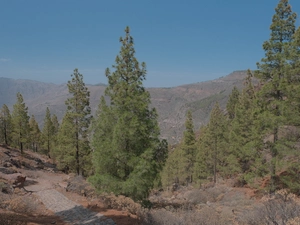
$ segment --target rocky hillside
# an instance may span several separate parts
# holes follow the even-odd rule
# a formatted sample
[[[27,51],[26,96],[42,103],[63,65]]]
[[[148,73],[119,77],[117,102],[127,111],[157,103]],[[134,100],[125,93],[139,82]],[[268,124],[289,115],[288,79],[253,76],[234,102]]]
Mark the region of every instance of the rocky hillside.
[[[207,123],[210,111],[217,100],[220,104],[224,108],[233,87],[236,86],[241,89],[243,85],[243,81],[246,75],[246,71],[236,71],[226,76],[214,80],[185,85],[169,88],[148,88],[152,99],[152,106],[157,109],[159,116],[159,121],[162,137],[167,138],[170,143],[175,143],[179,141],[184,130],[185,114],[188,109],[192,111],[196,130],[203,124]],[[60,120],[63,116],[66,108],[64,103],[68,96],[67,84],[58,85],[28,80],[16,80],[5,78],[0,78],[0,105],[6,104],[11,107],[16,102],[16,93],[21,92],[28,107],[30,114],[34,114],[38,122],[42,125],[46,107],[50,108],[51,112],[57,115]],[[91,95],[90,101],[93,112],[97,109],[101,95],[103,95],[106,86],[100,83],[99,85],[88,85]]]

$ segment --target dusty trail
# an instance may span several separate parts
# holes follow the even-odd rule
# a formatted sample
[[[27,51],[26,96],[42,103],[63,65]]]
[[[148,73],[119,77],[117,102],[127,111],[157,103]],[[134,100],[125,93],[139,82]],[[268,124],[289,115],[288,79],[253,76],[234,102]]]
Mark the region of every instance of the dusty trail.
[[[115,223],[110,219],[106,219],[102,214],[90,211],[90,210],[83,207],[83,206],[72,201],[67,198],[62,194],[54,189],[39,191],[36,193],[47,208],[52,211],[59,216],[65,221],[69,223],[78,225],[82,224],[91,225],[114,225]]]
[[[114,221],[105,217],[105,216],[99,213],[94,212],[71,200],[55,189],[58,187],[63,185],[63,175],[58,176],[54,174],[49,173],[40,171],[39,177],[35,179],[28,179],[28,182],[33,184],[25,188],[31,192],[35,195],[42,201],[46,208],[54,213],[62,219],[67,223],[77,225],[116,225]]]
[[[23,155],[19,150],[0,145],[0,182],[11,185],[15,178],[12,178],[18,173],[27,178],[24,184],[24,189],[16,188],[13,196],[0,190],[0,203],[2,203],[0,210],[3,214],[15,214],[18,221],[26,221],[30,224],[61,224],[112,225],[130,225],[137,224],[137,219],[126,211],[122,210],[107,209],[100,199],[95,198],[90,199],[75,192],[66,192],[68,184],[74,175],[69,175],[56,171],[55,166],[47,157],[34,152],[25,150]]]

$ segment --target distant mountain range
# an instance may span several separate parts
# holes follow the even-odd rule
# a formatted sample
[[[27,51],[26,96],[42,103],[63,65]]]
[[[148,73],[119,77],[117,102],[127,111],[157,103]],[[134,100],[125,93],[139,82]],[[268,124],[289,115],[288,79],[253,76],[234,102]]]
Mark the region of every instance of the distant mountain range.
[[[184,130],[185,116],[188,109],[192,111],[195,127],[197,129],[208,122],[210,112],[216,101],[218,101],[223,109],[234,86],[242,90],[244,78],[246,77],[246,71],[236,71],[228,75],[214,80],[185,85],[169,88],[147,88],[151,95],[152,106],[157,109],[159,116],[159,122],[162,137],[168,139],[169,143],[176,143],[180,141]],[[23,79],[17,80],[2,77],[0,80],[0,108],[3,104],[7,104],[11,109],[16,100],[16,93],[19,92],[23,95],[25,102],[29,109],[29,115],[34,114],[41,127],[42,126],[46,108],[49,107],[50,111],[58,116],[61,121],[66,109],[64,102],[69,96],[67,85],[63,84],[59,85]],[[98,106],[100,98],[104,93],[105,84],[98,84],[96,85],[87,85],[91,94],[90,101],[93,114]]]

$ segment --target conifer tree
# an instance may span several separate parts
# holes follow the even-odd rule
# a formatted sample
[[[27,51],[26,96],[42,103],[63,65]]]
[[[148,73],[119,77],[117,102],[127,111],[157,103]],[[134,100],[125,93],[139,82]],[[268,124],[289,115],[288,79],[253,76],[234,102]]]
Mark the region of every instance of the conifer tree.
[[[182,166],[184,167],[182,176],[183,175],[184,175],[187,182],[192,182],[193,169],[195,158],[195,153],[196,149],[195,143],[196,141],[192,116],[190,109],[187,113],[185,125],[185,129],[183,139],[183,143],[181,147],[183,152],[183,156],[181,159],[183,164]]]
[[[191,111],[189,110],[186,116],[185,126],[186,128],[183,134],[183,138],[180,144],[176,146],[176,147],[173,151],[169,153],[169,156],[166,162],[163,170],[161,173],[163,186],[166,187],[170,186],[173,183],[178,183],[183,185],[187,185],[193,182],[193,178],[192,180],[194,166],[196,151],[196,141],[193,122],[192,115]]]
[[[1,109],[0,114],[0,128],[1,136],[0,134],[1,140],[1,142],[5,143],[6,145],[10,145],[12,141],[12,131],[13,129],[12,120],[9,108],[4,104]]]
[[[125,37],[120,38],[121,45],[121,49],[119,54],[116,58],[114,67],[115,71],[111,73],[109,69],[106,70],[106,76],[108,79],[108,86],[105,91],[106,96],[110,98],[110,106],[107,105],[102,97],[99,108],[93,127],[92,145],[94,150],[94,158],[95,175],[90,178],[93,184],[102,191],[112,191],[116,194],[123,194],[131,197],[136,200],[146,198],[165,161],[167,152],[167,145],[165,141],[161,142],[159,139],[159,129],[157,119],[157,114],[155,109],[149,109],[150,101],[150,94],[143,86],[146,74],[146,67],[145,63],[139,63],[135,56],[135,52],[133,38],[131,37],[129,27],[125,28]]]
[[[289,77],[288,81],[289,87],[288,92],[288,96],[287,100],[288,100],[290,106],[293,107],[295,111],[300,111],[300,59],[300,28],[299,26],[293,37],[294,37],[292,43],[291,43],[290,66],[289,70],[287,70]],[[294,123],[299,126],[300,124],[299,117],[295,117],[289,116],[294,119]]]
[[[228,133],[228,123],[225,116],[220,107],[217,102],[211,112],[210,119],[208,125],[202,129],[202,132],[199,141],[197,154],[196,158],[197,160],[195,164],[194,173],[198,179],[203,180],[206,176],[213,175],[213,182],[216,183],[217,179],[217,174],[224,177],[228,176],[233,175],[237,172],[237,159],[235,155],[230,151],[228,144],[229,140]]]
[[[196,182],[201,182],[199,183],[205,182],[208,177],[213,176],[214,169],[213,164],[214,160],[213,159],[213,153],[212,155],[213,149],[212,149],[210,133],[208,129],[208,125],[207,125],[200,128],[200,135],[196,145],[197,146],[195,162],[193,172],[194,170],[194,176],[196,180]]]
[[[71,75],[72,79],[68,81],[68,85],[69,93],[72,94],[72,98],[67,99],[66,103],[67,107],[67,111],[64,117],[58,141],[60,151],[65,153],[65,155],[60,155],[64,158],[70,158],[74,157],[75,163],[69,168],[79,174],[87,175],[90,169],[90,152],[88,136],[88,129],[90,124],[91,118],[91,111],[89,103],[89,99],[90,93],[85,85],[83,81],[83,75],[78,72],[78,69],[75,69],[73,74]],[[65,147],[65,143],[69,143],[69,145]],[[69,147],[69,149],[65,148]]]
[[[54,129],[54,135],[56,135],[58,133],[59,129],[59,124],[57,116],[54,114],[53,113],[51,119]]]
[[[264,141],[264,149],[270,152],[271,157],[270,164],[270,173],[271,177],[270,186],[270,192],[273,193],[276,189],[276,166],[282,151],[285,151],[289,149],[285,140],[279,137],[280,128],[290,123],[288,114],[291,115],[290,107],[287,103],[286,99],[288,96],[289,83],[288,81],[290,77],[288,71],[290,67],[290,63],[292,50],[291,45],[295,31],[295,26],[296,14],[292,12],[292,10],[288,0],[280,0],[280,1],[275,10],[275,15],[273,16],[272,23],[270,27],[271,31],[270,39],[263,44],[263,48],[265,52],[265,56],[258,65],[258,69],[255,75],[258,77],[263,85],[258,94],[260,110],[260,122],[262,132],[267,136],[271,136],[272,140]]]
[[[25,104],[23,98],[23,97],[18,91],[17,96],[17,101],[13,106],[12,118],[13,126],[13,137],[15,145],[20,147],[21,153],[23,153],[23,149],[24,145],[28,143],[30,130],[29,123],[28,109]]]
[[[30,137],[31,147],[36,153],[38,150],[39,144],[41,140],[41,133],[38,124],[35,119],[34,115],[32,115],[29,121],[30,133]]]
[[[54,148],[56,148],[58,144],[58,134],[60,126],[60,124],[59,124],[57,116],[54,114],[53,113],[51,119],[53,126],[54,130],[53,128],[53,133],[54,131],[52,139],[53,147]],[[53,154],[54,156],[54,153]]]
[[[235,155],[238,161],[239,166],[236,167],[237,171],[243,174],[241,181],[249,183],[257,174],[262,169],[261,152],[257,150],[262,146],[257,146],[258,141],[256,141],[261,139],[260,133],[257,129],[257,116],[256,93],[255,88],[252,82],[253,76],[249,69],[248,74],[245,80],[244,84],[244,88],[242,92],[239,97],[238,102],[235,108],[235,118],[231,121],[229,137],[230,148],[230,152]]]
[[[234,119],[235,115],[235,107],[237,104],[239,99],[239,95],[240,95],[239,91],[235,85],[230,96],[229,95],[229,99],[226,106],[228,117],[230,120]]]
[[[166,161],[162,171],[161,170],[161,175],[162,185],[165,189],[166,186],[167,188],[171,185],[175,183],[177,184],[182,183],[183,185],[185,177],[182,178],[182,174],[180,172],[179,163],[180,165],[181,153],[181,145],[177,146],[176,147],[176,148],[171,151],[169,151],[167,160]]]
[[[62,121],[61,125],[58,131],[57,138],[58,136],[57,143],[57,148],[54,149],[54,157],[57,163],[57,165],[58,169],[62,170],[67,173],[70,172],[76,172],[76,144],[74,141],[75,132],[76,132],[71,115],[67,112],[63,118]]]
[[[43,147],[46,151],[47,156],[50,158],[51,158],[52,151],[52,147],[54,132],[55,132],[54,129],[55,129],[53,123],[51,119],[51,114],[49,109],[47,106],[46,111],[46,112],[44,120],[44,125],[42,130],[43,142]]]
[[[225,129],[224,125],[225,119],[224,115],[220,108],[218,102],[214,107],[211,112],[210,119],[208,126],[209,132],[210,132],[212,153],[213,165],[213,172],[214,180],[213,178],[214,183],[216,183],[216,179],[219,168],[218,167],[220,164],[221,159],[223,151],[224,151],[225,133]]]
[[[288,96],[286,100],[290,110],[287,110],[287,117],[289,118],[290,124],[294,124],[294,126],[291,126],[291,129],[295,129],[295,127],[299,127],[296,133],[296,142],[300,141],[299,140],[300,110],[300,28],[299,26],[293,37],[293,40],[291,44],[291,48],[292,50],[290,56],[291,60],[290,61],[290,68],[286,71],[289,77],[288,82]],[[293,160],[284,163],[289,165],[286,171],[285,176],[280,176],[280,182],[290,189],[295,194],[299,195],[300,191],[300,182],[298,178],[300,170],[300,157],[298,153],[300,147],[296,147],[293,152],[292,156]],[[294,135],[295,137],[295,132],[291,132],[294,133],[290,136]],[[290,147],[294,149],[294,146]],[[287,165],[284,166],[287,167]]]

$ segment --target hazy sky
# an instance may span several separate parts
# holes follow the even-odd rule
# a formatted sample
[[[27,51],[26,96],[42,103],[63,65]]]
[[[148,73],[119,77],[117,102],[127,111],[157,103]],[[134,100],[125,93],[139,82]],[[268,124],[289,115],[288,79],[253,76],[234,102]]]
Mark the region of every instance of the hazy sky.
[[[256,69],[256,64],[264,55],[262,48],[263,42],[269,38],[269,28],[278,0],[162,0],[31,0],[0,0],[0,77],[29,79],[55,83],[64,83],[68,81],[75,67],[83,74],[86,84],[107,83],[104,73],[106,67],[111,67],[120,48],[119,37],[124,35],[124,28],[128,25],[134,38],[138,61],[146,61],[148,71],[145,86],[150,87],[167,87],[214,79],[228,74],[235,70]],[[293,10],[300,14],[300,0],[290,0]],[[299,26],[299,18],[296,25]]]

